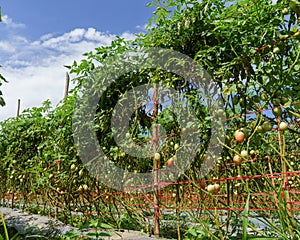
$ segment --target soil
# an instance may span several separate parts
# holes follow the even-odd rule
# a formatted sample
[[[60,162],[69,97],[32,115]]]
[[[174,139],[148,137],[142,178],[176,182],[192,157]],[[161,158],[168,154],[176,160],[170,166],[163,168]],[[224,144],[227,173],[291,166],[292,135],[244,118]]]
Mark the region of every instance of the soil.
[[[72,230],[77,233],[81,235],[85,235],[94,231],[91,229],[87,231],[81,231],[77,228],[67,225],[60,221],[55,219],[48,218],[47,216],[43,216],[29,213],[19,210],[9,208],[1,207],[0,210],[0,214],[4,215],[4,219],[11,236],[18,233],[22,236],[37,235],[41,235],[49,239],[53,238],[57,236],[65,235]],[[121,239],[128,240],[151,240],[157,238],[150,237],[143,233],[136,231],[125,230],[123,231],[110,231],[111,236],[101,237],[102,239],[117,240]],[[1,232],[2,234],[3,229],[1,225]],[[22,237],[18,238],[22,240]]]

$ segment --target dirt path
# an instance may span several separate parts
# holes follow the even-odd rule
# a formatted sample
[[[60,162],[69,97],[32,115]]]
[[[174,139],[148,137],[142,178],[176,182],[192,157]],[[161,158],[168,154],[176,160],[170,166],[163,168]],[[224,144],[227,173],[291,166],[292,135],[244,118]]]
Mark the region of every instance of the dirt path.
[[[81,231],[77,228],[65,224],[61,221],[49,218],[46,216],[42,216],[34,214],[30,214],[26,212],[19,210],[8,208],[1,207],[0,210],[0,214],[3,215],[6,223],[8,227],[14,227],[19,233],[23,235],[38,234],[51,238],[57,235],[64,235],[68,232],[72,230],[77,233],[85,235],[89,232],[93,232],[93,230]],[[103,237],[103,239],[116,240],[122,239],[131,240],[150,240],[156,238],[149,237],[145,234],[137,231],[131,231],[125,230],[123,231],[118,231],[110,232],[111,236]]]

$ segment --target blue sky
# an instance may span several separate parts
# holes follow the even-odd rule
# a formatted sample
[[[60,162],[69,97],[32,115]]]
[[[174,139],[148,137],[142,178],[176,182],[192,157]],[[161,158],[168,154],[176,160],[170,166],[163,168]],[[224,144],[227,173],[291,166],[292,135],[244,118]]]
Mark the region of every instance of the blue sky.
[[[0,121],[15,115],[17,99],[21,98],[21,109],[38,106],[45,100],[50,99],[54,106],[63,96],[64,82],[66,69],[63,65],[70,65],[73,61],[83,59],[82,54],[102,45],[108,45],[117,35],[130,39],[134,38],[134,34],[141,32],[154,9],[145,6],[152,0],[112,0],[108,1],[94,0],[81,1],[77,0],[45,0],[41,1],[35,0],[0,0],[3,22],[0,23],[0,66],[0,72],[6,77],[9,82],[1,87],[7,104],[4,108],[0,108]]]

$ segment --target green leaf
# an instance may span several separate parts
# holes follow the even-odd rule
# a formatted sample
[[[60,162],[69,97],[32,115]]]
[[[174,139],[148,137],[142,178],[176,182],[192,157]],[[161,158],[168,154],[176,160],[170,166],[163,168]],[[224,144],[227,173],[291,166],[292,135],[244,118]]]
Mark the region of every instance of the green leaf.
[[[112,229],[112,226],[109,225],[105,223],[100,223],[100,227],[106,229]]]
[[[4,218],[3,214],[1,217],[2,217],[2,222],[4,230],[5,238],[7,240],[9,240],[9,237],[8,232]]]
[[[246,240],[248,239],[247,237],[248,231],[247,231],[249,216],[249,206],[250,194],[248,194],[248,195],[245,206],[243,216],[243,235],[242,240]]]
[[[85,235],[90,236],[95,236],[100,237],[98,236],[104,237],[105,236],[110,237],[111,235],[111,234],[107,232],[97,231],[95,232],[90,232]]]
[[[189,229],[188,232],[190,234],[196,237],[197,236],[197,232],[196,229],[192,228],[193,229]]]
[[[0,106],[3,106],[1,107],[5,106],[5,102],[3,98],[1,96],[0,98]]]

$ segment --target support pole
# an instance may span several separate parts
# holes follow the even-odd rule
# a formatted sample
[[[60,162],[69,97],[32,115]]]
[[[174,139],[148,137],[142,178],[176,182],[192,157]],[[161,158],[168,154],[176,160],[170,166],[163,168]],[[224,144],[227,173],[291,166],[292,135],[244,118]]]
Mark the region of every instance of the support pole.
[[[68,72],[66,72],[66,79],[65,86],[64,97],[65,99],[68,95],[69,87],[70,78]]]
[[[20,111],[20,104],[21,100],[19,99],[18,98],[17,109],[17,115],[15,116],[19,117]]]

